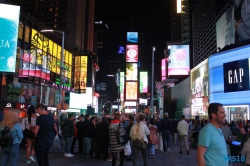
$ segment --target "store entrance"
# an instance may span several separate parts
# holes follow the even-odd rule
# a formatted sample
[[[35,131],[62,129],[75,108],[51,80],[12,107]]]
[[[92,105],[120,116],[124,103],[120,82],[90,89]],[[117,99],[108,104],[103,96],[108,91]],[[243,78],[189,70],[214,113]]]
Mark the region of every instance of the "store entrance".
[[[228,122],[232,122],[233,121],[237,122],[245,120],[248,120],[249,118],[249,106],[247,105],[239,105],[237,106],[226,106],[224,107],[226,112],[227,116],[226,118]]]

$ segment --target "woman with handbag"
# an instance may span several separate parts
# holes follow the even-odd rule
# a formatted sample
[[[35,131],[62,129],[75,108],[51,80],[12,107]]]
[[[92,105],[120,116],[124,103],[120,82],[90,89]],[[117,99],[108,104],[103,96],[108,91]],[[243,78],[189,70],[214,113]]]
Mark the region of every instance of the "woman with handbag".
[[[143,114],[139,114],[137,117],[137,123],[135,123],[132,127],[130,132],[130,136],[132,141],[131,145],[134,156],[133,162],[133,166],[136,166],[137,162],[138,156],[139,151],[141,151],[144,163],[144,166],[148,166],[147,153],[147,145],[148,141],[147,136],[148,134],[149,136],[150,132],[146,124],[145,123],[145,115]]]
[[[148,146],[147,146],[149,157],[150,158],[154,159],[155,153],[155,145],[158,144],[159,140],[157,135],[158,129],[156,125],[156,120],[153,118],[150,119],[150,124],[148,126],[150,133],[147,137],[148,137]]]
[[[13,166],[17,166],[18,159],[20,150],[19,145],[21,142],[23,138],[23,134],[19,123],[19,113],[18,111],[14,109],[10,109],[4,116],[4,118],[2,122],[0,124],[0,134],[12,132],[11,133],[13,142],[10,145],[6,144],[6,146],[2,145],[1,148],[1,166],[5,166],[9,165]],[[7,142],[3,140],[3,142],[1,141],[1,145],[4,142],[5,143]],[[11,137],[7,138],[10,139]]]
[[[120,141],[118,140],[120,136],[124,136],[126,135],[126,131],[124,129],[123,123],[121,123],[121,115],[118,113],[117,112],[114,116],[114,120],[111,121],[109,127],[109,136],[110,146],[110,150],[112,154],[112,166],[116,166],[117,155],[118,151],[120,155],[120,166],[123,166],[124,160],[124,154],[125,144],[127,143],[119,143]]]
[[[27,145],[26,150],[26,156],[27,158],[26,163],[28,164],[32,162],[35,162],[34,155],[35,155],[34,146],[35,135],[30,129],[30,125],[35,126],[36,124],[36,118],[39,116],[36,114],[35,107],[32,105],[30,105],[28,109],[27,114],[23,119],[21,123],[21,129],[22,127],[24,137]]]

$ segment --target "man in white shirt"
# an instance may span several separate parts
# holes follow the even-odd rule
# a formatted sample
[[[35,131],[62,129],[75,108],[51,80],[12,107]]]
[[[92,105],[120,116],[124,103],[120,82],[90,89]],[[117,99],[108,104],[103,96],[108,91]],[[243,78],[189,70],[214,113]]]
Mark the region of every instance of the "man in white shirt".
[[[177,128],[177,130],[179,134],[180,151],[179,153],[182,153],[183,145],[182,147],[183,143],[183,139],[184,140],[186,147],[186,154],[189,155],[189,150],[188,141],[187,136],[188,138],[189,125],[185,120],[185,115],[183,115],[181,116],[182,120],[180,121],[179,122]]]

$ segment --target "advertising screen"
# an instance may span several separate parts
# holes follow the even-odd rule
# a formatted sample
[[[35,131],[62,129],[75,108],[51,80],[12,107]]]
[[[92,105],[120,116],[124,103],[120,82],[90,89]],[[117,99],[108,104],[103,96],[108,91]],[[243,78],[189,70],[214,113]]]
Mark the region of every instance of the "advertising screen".
[[[79,94],[70,92],[70,93],[69,108],[73,108],[82,109],[84,108],[83,103],[84,105],[83,99],[84,101],[82,94]]]
[[[189,61],[189,45],[169,45],[170,53],[169,57],[168,70],[168,75],[189,75],[190,68]]]
[[[0,60],[0,72],[15,72],[16,62],[17,43],[18,37],[19,16],[20,14],[20,8],[21,7],[12,5],[0,4]]]
[[[167,63],[167,60],[165,58],[163,59],[162,60],[161,65],[162,77],[162,81],[166,79],[166,74],[167,76],[166,69],[167,65],[166,67]]]
[[[86,56],[76,56],[75,59],[75,70],[74,85],[74,89],[77,90],[84,90],[86,91],[87,75],[87,63],[88,57]]]
[[[127,32],[127,42],[130,43],[137,43],[138,41],[138,32]]]
[[[240,60],[226,63],[223,64],[224,76],[224,92],[228,92],[243,91],[250,90],[249,83],[249,59],[242,59],[244,60]]]
[[[140,93],[147,93],[148,91],[148,72],[140,72]]]
[[[126,80],[129,81],[137,81],[138,77],[138,64],[136,63],[126,63]]]
[[[201,114],[205,115],[207,114],[208,102],[208,64],[207,60],[205,60],[197,66],[191,70],[190,74],[191,76],[191,114],[192,116]]]
[[[220,18],[216,23],[216,31],[217,47],[223,48],[224,46],[229,45],[233,43],[235,43],[235,39],[234,16],[234,9],[232,4]]]
[[[126,45],[126,62],[138,62],[138,45]]]
[[[137,82],[126,82],[126,100],[137,100]]]

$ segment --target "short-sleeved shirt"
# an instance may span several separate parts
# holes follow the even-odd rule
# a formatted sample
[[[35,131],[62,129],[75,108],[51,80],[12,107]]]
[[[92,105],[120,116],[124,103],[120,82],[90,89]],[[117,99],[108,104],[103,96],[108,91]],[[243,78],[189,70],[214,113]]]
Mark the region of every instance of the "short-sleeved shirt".
[[[51,141],[51,140],[54,135],[54,131],[53,133],[54,127],[54,121],[52,117],[53,116],[47,115],[43,114],[45,115],[38,116],[36,120],[36,125],[39,126],[39,129],[37,134],[36,137],[35,141],[37,142],[50,141]]]
[[[226,159],[228,154],[227,153],[227,149],[225,140],[222,132],[220,128],[216,128],[215,126],[210,123],[208,123],[199,133],[198,146],[202,146],[207,147],[207,150],[204,155],[205,159],[206,166],[228,166],[228,163]]]

